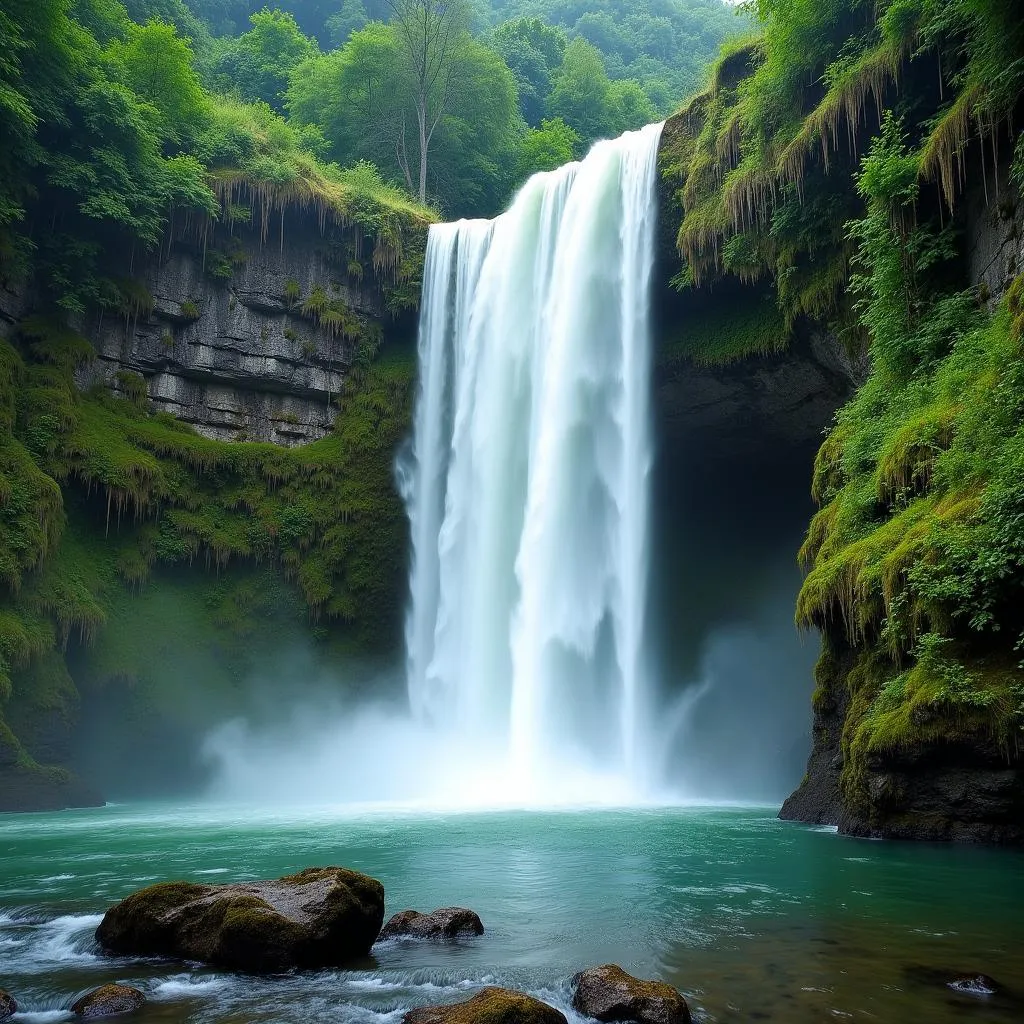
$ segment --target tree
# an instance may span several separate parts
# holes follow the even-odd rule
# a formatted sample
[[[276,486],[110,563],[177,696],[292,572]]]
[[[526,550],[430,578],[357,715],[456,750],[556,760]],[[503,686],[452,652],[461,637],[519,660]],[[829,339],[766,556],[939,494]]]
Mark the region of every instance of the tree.
[[[157,129],[165,139],[179,146],[195,139],[205,123],[207,116],[206,98],[193,65],[193,53],[188,41],[179,36],[175,26],[151,19],[145,26],[130,24],[125,39],[112,41],[107,50],[107,58],[125,84],[138,96],[153,106],[160,113]]]
[[[398,158],[410,190],[417,191],[421,202],[426,202],[429,153],[435,132],[450,108],[463,63],[463,54],[466,48],[469,11],[465,0],[387,0],[392,22],[402,55],[407,86],[411,93],[416,128],[415,149],[409,146],[404,119],[401,125]],[[418,161],[418,187],[414,187],[413,169]]]
[[[317,43],[303,34],[292,14],[276,10],[264,10],[250,16],[251,29],[237,39],[228,39],[221,42],[214,63],[214,80],[226,91],[234,90],[247,101],[263,101],[280,110],[291,73],[296,66],[319,51]]]
[[[551,87],[551,75],[562,63],[567,43],[563,30],[546,25],[538,18],[517,18],[501,24],[493,33],[493,43],[515,76],[519,94],[520,107],[527,124],[535,127],[540,124]]]
[[[363,28],[370,19],[363,0],[342,0],[340,9],[327,20],[325,27],[331,43],[335,47],[340,47],[345,45],[353,33]]]
[[[405,148],[409,143],[405,126],[416,123],[415,97],[403,67],[403,50],[395,26],[377,22],[353,34],[344,48],[303,62],[293,74],[287,104],[293,123],[319,125],[328,143],[328,156],[343,165],[365,160],[377,165],[385,176],[415,190]],[[500,55],[480,42],[466,39],[460,54],[458,88],[453,90],[444,116],[439,119],[430,141],[428,178],[423,193],[450,213],[494,213],[512,186],[518,145],[525,129],[517,107],[515,79]]]
[[[572,161],[577,155],[581,140],[578,134],[560,118],[543,120],[539,128],[528,131],[524,137],[520,146],[517,162],[517,176],[521,182],[537,172],[554,170]]]
[[[562,64],[554,76],[553,87],[547,106],[549,117],[559,117],[574,129],[584,141],[590,142],[605,135],[615,134],[609,99],[611,87],[600,52],[591,44],[581,39],[575,39],[568,45]]]
[[[611,115],[618,133],[636,130],[659,120],[659,115],[648,94],[638,82],[631,80],[612,82],[608,97]]]

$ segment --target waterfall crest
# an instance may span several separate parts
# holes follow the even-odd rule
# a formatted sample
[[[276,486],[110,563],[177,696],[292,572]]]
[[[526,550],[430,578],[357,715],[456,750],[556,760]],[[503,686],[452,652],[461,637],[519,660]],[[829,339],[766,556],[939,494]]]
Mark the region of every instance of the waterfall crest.
[[[405,489],[414,545],[407,634],[409,698],[414,715],[488,755],[504,791],[494,797],[539,802],[576,799],[575,789],[611,800],[638,797],[647,787],[650,732],[645,624],[649,551],[650,401],[650,284],[655,250],[657,154],[661,125],[596,145],[584,161],[531,179],[508,210],[494,221],[469,221],[432,227],[427,252],[419,345],[420,379],[412,454]]]

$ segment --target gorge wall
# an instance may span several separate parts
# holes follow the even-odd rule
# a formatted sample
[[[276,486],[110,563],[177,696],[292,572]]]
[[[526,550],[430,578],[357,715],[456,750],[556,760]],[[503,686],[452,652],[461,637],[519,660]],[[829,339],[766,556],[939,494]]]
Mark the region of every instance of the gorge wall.
[[[1020,664],[1019,435],[1024,394],[1018,375],[1022,334],[1022,146],[1012,126],[1019,122],[1020,82],[1001,92],[994,71],[1014,64],[1023,43],[1020,23],[1005,4],[974,13],[953,30],[933,23],[935,12],[913,3],[865,12],[841,11],[826,25],[800,10],[778,15],[761,39],[725,48],[706,90],[668,124],[662,158],[675,250],[674,286],[696,315],[685,320],[676,358],[700,374],[747,389],[733,416],[748,423],[749,435],[724,428],[735,444],[781,453],[797,408],[825,432],[809,482],[817,505],[799,555],[806,575],[796,603],[797,623],[823,637],[813,700],[814,748],[803,783],[783,808],[783,817],[837,825],[846,833],[885,837],[1018,843],[1022,842],[1024,679]],[[768,379],[794,379],[791,358],[812,363],[817,399],[774,402],[763,393]],[[757,503],[771,501],[770,482]]]
[[[352,339],[334,336],[301,312],[304,304],[317,290],[368,323],[383,324],[386,317],[381,290],[372,279],[353,278],[334,252],[340,244],[301,219],[280,239],[262,241],[254,230],[230,236],[231,254],[212,253],[193,246],[177,247],[167,257],[150,260],[137,280],[152,295],[152,307],[126,319],[108,318],[90,332],[98,357],[80,369],[79,384],[86,389],[99,381],[123,392],[118,373],[131,372],[144,376],[151,405],[193,426],[201,435],[221,441],[254,440],[291,446],[321,439],[332,430],[335,412],[334,401],[342,391],[353,356]]]
[[[427,223],[407,223],[383,245],[370,232],[298,209],[282,214],[272,238],[246,223],[186,226],[153,256],[113,270],[119,308],[79,315],[66,326],[52,318],[31,282],[5,287],[0,298],[0,341],[8,374],[3,399],[12,416],[3,454],[5,539],[9,552],[26,551],[19,566],[4,565],[11,588],[0,608],[0,810],[41,809],[94,802],[104,797],[187,791],[203,781],[202,739],[222,721],[280,715],[283,690],[294,704],[314,693],[344,694],[371,685],[385,700],[400,645],[407,538],[394,472],[396,452],[408,432],[415,372],[415,304]]]

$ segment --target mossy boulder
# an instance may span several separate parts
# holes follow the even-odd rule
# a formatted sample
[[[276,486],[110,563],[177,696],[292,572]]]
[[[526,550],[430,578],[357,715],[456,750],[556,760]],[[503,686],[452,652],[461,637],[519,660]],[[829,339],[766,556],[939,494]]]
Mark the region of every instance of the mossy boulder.
[[[384,888],[378,880],[346,869],[332,867],[311,869],[277,880],[224,885],[207,885],[184,882],[164,883],[139,891],[106,912],[95,936],[105,950],[120,955],[173,957],[251,973],[266,973],[291,969],[318,969],[342,966],[368,954],[380,930],[384,915]]]
[[[393,916],[384,927],[380,935],[381,940],[406,937],[442,940],[471,935],[476,936],[484,934],[484,927],[480,918],[474,911],[463,908],[452,907],[435,910],[432,914],[425,914],[412,910],[403,911]]]
[[[410,1011],[403,1019],[405,1024],[567,1024],[566,1018],[561,1012],[547,1004],[524,994],[500,988],[486,988],[468,1001],[448,1006],[422,1008]]]
[[[0,989],[0,1020],[6,1020],[15,1014],[18,1010],[18,1005],[14,997],[4,990]]]
[[[72,1012],[81,1019],[89,1020],[124,1015],[138,1011],[146,1002],[145,994],[135,988],[118,984],[108,984],[92,991],[78,999],[72,1006]]]
[[[632,1022],[636,1024],[690,1024],[691,1018],[686,1001],[676,989],[666,983],[636,979],[615,965],[605,965],[582,972],[574,979],[576,987],[572,1006],[580,1013],[606,1023],[617,1022]]]

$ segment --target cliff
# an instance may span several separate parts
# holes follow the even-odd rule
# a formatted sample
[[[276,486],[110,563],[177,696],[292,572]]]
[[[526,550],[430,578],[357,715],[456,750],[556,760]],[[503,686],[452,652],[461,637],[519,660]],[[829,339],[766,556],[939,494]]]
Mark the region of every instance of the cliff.
[[[310,295],[321,293],[350,312],[354,324],[381,325],[388,320],[382,290],[372,278],[355,277],[330,254],[340,243],[300,218],[280,242],[261,242],[256,231],[230,236],[231,260],[229,277],[223,255],[179,243],[167,256],[150,260],[137,281],[152,299],[138,315],[123,319],[109,317],[88,332],[98,355],[80,370],[77,383],[84,389],[101,382],[123,393],[117,374],[126,370],[144,376],[152,406],[194,426],[200,435],[225,442],[246,439],[286,445],[303,444],[326,436],[333,427],[333,402],[342,391],[353,356],[353,337],[335,337],[302,311]]]
[[[112,268],[113,302],[60,321],[31,279],[5,289],[0,299],[3,314],[0,470],[2,474],[3,596],[0,606],[0,810],[47,809],[98,801],[104,784],[118,779],[122,792],[154,793],[171,778],[184,786],[195,784],[202,738],[221,721],[258,710],[271,671],[287,677],[295,695],[344,661],[342,689],[360,686],[399,650],[404,597],[406,524],[394,477],[397,449],[409,430],[415,365],[415,315],[427,220],[408,216],[385,235],[299,207],[282,210],[272,234],[258,221],[184,221],[152,255]]]
[[[783,817],[835,825],[853,835],[1021,843],[1024,802],[1024,677],[1019,664],[1021,561],[1016,540],[1024,507],[1019,490],[1019,427],[1024,400],[1020,377],[1022,292],[1021,146],[1011,127],[1019,121],[1020,76],[1021,26],[1008,4],[994,4],[940,25],[927,4],[879,5],[869,16],[852,4],[829,20],[802,9],[776,13],[760,37],[725,49],[708,87],[666,127],[661,160],[675,245],[674,285],[714,329],[692,332],[678,352],[698,382],[709,372],[754,386],[719,425],[735,444],[791,446],[797,433],[774,428],[779,413],[755,386],[769,379],[789,380],[781,410],[801,408],[826,431],[811,489],[820,506],[799,556],[808,574],[797,605],[797,624],[823,636],[814,703],[814,747],[804,782],[783,808]],[[757,424],[746,438],[734,428],[736,414]],[[847,359],[821,358],[821,339]],[[828,405],[845,403],[829,425]]]

